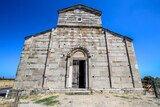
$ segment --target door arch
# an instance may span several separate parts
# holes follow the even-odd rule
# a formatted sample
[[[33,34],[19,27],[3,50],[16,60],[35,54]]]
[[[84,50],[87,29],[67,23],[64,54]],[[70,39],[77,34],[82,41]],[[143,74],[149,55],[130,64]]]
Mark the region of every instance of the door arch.
[[[88,53],[87,49],[81,48],[74,48],[76,49],[71,49],[73,50],[69,52],[67,56],[66,77],[66,88],[89,88],[89,61],[88,59],[90,58],[89,51]]]

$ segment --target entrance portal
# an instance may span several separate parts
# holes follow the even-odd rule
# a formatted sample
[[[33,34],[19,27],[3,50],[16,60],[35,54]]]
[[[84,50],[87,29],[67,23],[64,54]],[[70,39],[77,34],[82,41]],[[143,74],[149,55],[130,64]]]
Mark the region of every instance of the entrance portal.
[[[89,60],[88,59],[90,55],[87,53],[89,53],[86,49],[82,48],[75,48],[72,52],[67,55],[68,56],[67,60],[66,79],[66,88],[83,88],[88,89],[89,87],[89,66],[88,68],[89,64]]]
[[[86,66],[85,61],[86,60],[73,60],[73,65],[72,80],[72,88],[86,88],[86,69],[85,64]]]

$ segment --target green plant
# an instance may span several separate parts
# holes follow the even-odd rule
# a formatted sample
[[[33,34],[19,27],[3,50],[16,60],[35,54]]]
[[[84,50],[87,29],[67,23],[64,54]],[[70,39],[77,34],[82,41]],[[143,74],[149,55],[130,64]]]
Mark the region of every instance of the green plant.
[[[160,103],[156,102],[156,104],[160,106]]]
[[[125,99],[129,99],[129,97],[127,96],[120,96],[120,97]]]
[[[51,96],[49,97],[37,100],[35,100],[35,103],[39,104],[39,103],[49,106],[50,105],[54,106],[53,105],[60,103],[58,102],[60,101],[56,100],[57,96]]]
[[[115,97],[126,98],[124,99],[129,99],[129,97],[127,96],[118,95],[114,95]]]
[[[105,98],[109,98],[109,96],[105,96]]]
[[[21,96],[20,99],[29,99],[31,97],[29,96]]]
[[[134,96],[130,99],[142,99],[140,98],[139,98]]]
[[[70,93],[65,93],[65,95],[91,95],[91,93],[87,93],[83,92],[79,93],[80,92],[68,92]]]
[[[150,76],[145,76],[145,77],[141,79],[143,84],[146,85],[146,84],[149,85],[147,84],[152,84],[152,81],[154,81],[154,77]]]

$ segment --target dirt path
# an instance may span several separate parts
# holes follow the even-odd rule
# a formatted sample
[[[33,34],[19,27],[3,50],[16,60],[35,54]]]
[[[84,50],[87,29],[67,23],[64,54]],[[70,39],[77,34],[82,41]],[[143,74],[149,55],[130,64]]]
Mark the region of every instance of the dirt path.
[[[58,101],[58,103],[55,103],[53,107],[160,107],[160,99],[156,99],[153,95],[136,95],[114,94],[101,94],[83,95],[69,95],[59,94],[57,95],[53,95],[52,96],[56,96],[54,100],[55,102]],[[26,100],[20,100],[20,103],[18,107],[46,107],[48,106],[41,104],[43,103],[34,103],[34,101],[29,99],[24,99]],[[48,102],[50,101],[48,100],[47,100]],[[46,95],[45,97],[47,98]]]
[[[141,96],[125,95],[108,94],[96,94],[92,95],[81,95],[61,96],[58,98],[60,102],[60,103],[59,107],[160,107],[160,100],[156,99],[151,96]]]

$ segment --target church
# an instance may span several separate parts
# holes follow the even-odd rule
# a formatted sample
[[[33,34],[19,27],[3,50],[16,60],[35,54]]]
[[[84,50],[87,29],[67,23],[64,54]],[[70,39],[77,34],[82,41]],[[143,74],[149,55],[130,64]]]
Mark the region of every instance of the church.
[[[29,36],[25,37],[25,41],[21,56],[19,65],[17,71],[16,78],[14,84],[13,89],[18,90],[43,90],[64,91],[70,90],[70,91],[79,89],[100,91],[115,90],[120,90],[124,89],[129,90],[141,90],[142,86],[135,54],[132,39],[126,36],[121,35],[103,27],[101,18],[102,12],[98,10],[79,4],[74,6],[59,10],[58,11],[59,16],[58,19],[57,27]]]

